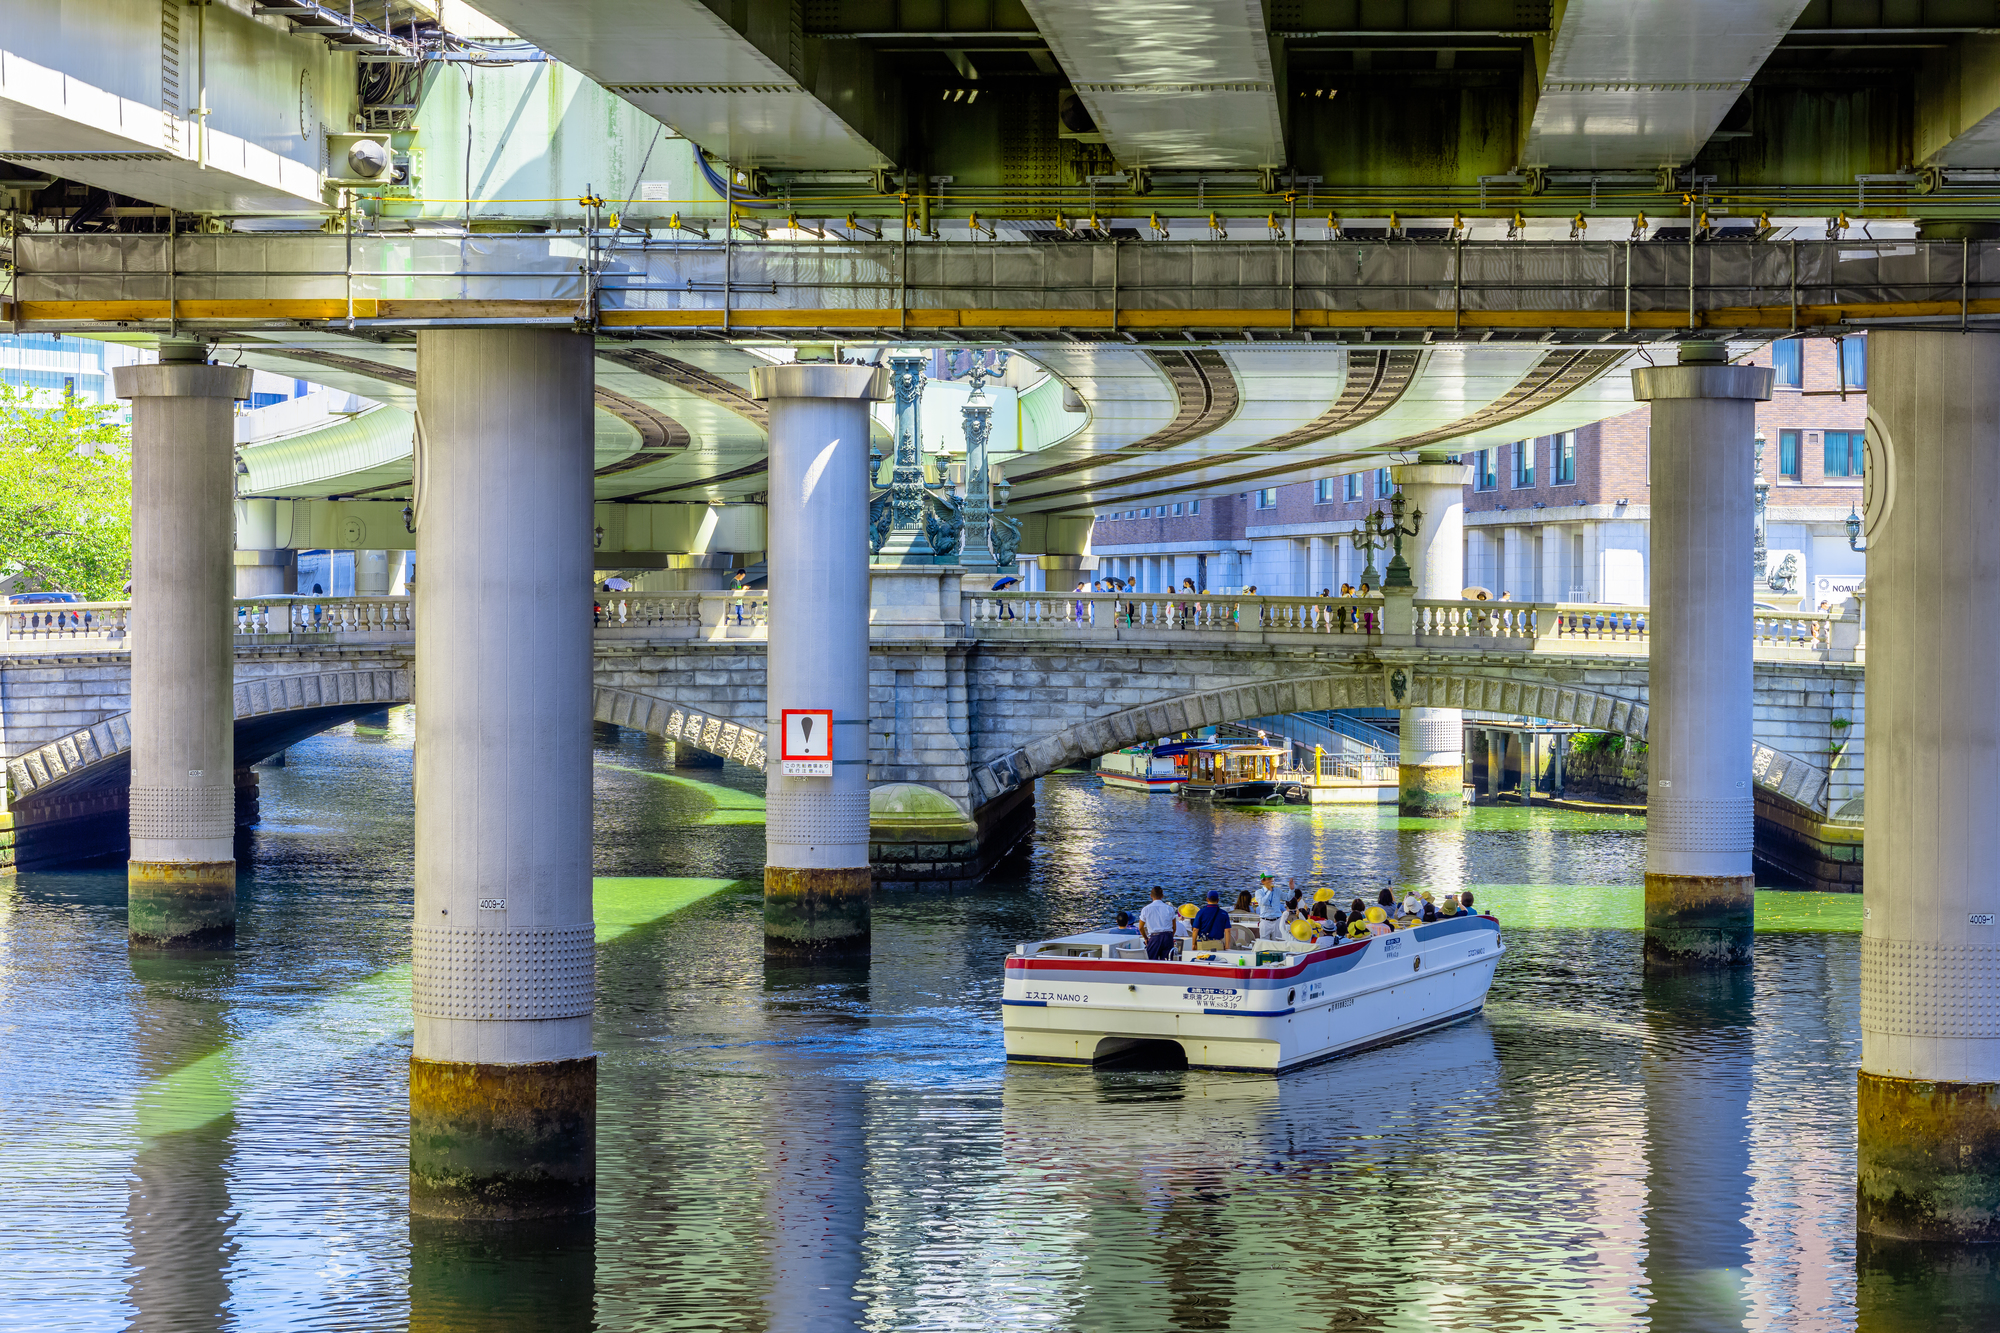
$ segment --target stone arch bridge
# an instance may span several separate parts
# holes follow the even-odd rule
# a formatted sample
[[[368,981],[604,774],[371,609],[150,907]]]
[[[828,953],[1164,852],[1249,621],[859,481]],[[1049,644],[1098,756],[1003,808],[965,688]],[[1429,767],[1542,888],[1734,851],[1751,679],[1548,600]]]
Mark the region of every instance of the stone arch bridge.
[[[1291,621],[1267,624],[1268,605],[1251,628],[1239,608],[1228,629],[1188,632],[1185,625],[1054,623],[1024,615],[989,619],[975,606],[955,617],[877,618],[871,661],[870,781],[879,788],[928,789],[945,799],[917,821],[927,845],[945,840],[978,850],[978,869],[1032,817],[1028,797],[1034,778],[1145,739],[1243,718],[1326,708],[1426,706],[1548,718],[1645,739],[1647,727],[1645,643],[1500,633],[1415,636],[1328,632]],[[122,815],[127,763],[128,657],[114,644],[41,644],[0,658],[0,706],[15,821],[24,843],[82,820]],[[695,611],[678,623],[626,621],[597,629],[594,714],[601,721],[676,739],[762,769],[765,690],[762,632],[755,612],[739,622]],[[1819,817],[1860,785],[1862,668],[1790,639],[1759,653],[1753,767],[1764,793]],[[320,730],[412,698],[411,647],[403,642],[246,644],[239,649],[236,694],[238,760],[244,767]],[[1844,763],[1828,767],[1838,737]]]

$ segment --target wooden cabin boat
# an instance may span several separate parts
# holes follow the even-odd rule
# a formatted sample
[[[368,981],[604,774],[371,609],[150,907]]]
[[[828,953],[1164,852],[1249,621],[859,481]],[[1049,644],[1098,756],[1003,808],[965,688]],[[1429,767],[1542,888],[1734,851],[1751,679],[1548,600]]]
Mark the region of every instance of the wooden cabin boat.
[[[1267,804],[1284,802],[1286,787],[1296,785],[1284,765],[1289,756],[1286,748],[1244,743],[1221,742],[1189,750],[1189,770],[1183,785],[1184,795],[1201,796],[1223,804]]]

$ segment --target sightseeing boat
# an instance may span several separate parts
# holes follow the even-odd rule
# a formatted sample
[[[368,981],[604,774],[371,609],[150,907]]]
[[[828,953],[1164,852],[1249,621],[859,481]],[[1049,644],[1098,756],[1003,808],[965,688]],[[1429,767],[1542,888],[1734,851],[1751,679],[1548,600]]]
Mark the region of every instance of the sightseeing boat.
[[[1135,746],[1099,757],[1097,772],[1104,786],[1151,792],[1177,792],[1189,773],[1188,752],[1207,743],[1197,741]]]
[[[1149,961],[1136,931],[1107,929],[1018,945],[1006,961],[1002,1004],[1006,1055],[1010,1061],[1070,1064],[1161,1063],[1192,1068],[1276,1073],[1375,1047],[1470,1018],[1481,1011],[1503,947],[1494,917],[1460,916],[1356,940],[1258,941],[1255,947],[1218,949],[1168,961]]]
[[[1188,752],[1189,768],[1182,790],[1184,795],[1205,797],[1218,803],[1251,805],[1280,803],[1288,798],[1288,789],[1297,786],[1283,766],[1289,755],[1287,748],[1236,742],[1222,742],[1203,745]]]

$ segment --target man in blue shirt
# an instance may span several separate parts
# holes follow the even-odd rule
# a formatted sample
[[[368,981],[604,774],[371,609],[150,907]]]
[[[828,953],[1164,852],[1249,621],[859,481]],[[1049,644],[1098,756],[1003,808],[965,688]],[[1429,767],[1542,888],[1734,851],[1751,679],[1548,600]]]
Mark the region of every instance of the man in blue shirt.
[[[1231,922],[1229,913],[1220,905],[1218,890],[1209,890],[1206,895],[1206,903],[1195,916],[1193,926],[1196,948],[1202,949],[1223,947],[1227,938],[1227,931]]]
[[[1259,887],[1252,896],[1260,923],[1260,938],[1274,940],[1283,938],[1282,919],[1285,909],[1286,897],[1277,887],[1273,876],[1267,873],[1261,876]]]

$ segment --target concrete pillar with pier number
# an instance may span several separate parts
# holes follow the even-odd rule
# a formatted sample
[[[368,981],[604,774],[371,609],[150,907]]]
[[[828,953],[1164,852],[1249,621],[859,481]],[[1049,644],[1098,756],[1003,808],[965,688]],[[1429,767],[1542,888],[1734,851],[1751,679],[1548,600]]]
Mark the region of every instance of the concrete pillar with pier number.
[[[1756,402],[1770,398],[1773,374],[1769,368],[1729,364],[1723,343],[1682,343],[1679,364],[1633,371],[1634,396],[1650,403],[1651,573],[1649,600],[1648,831],[1645,882],[1645,955],[1648,967],[1708,967],[1746,964],[1750,958],[1753,922],[1752,870],[1753,798],[1750,744],[1753,718],[1752,459]]]
[[[116,394],[132,402],[133,513],[132,528],[130,859],[128,863],[128,923],[134,941],[171,944],[228,937],[235,927],[232,505],[234,497],[234,402],[250,396],[250,370],[206,364],[206,347],[189,343],[162,343],[160,364],[118,367],[113,371]]]
[[[433,594],[416,626],[414,1041],[410,1075],[410,1206],[424,1217],[500,1221],[588,1213],[595,1202],[596,1059],[592,1051],[594,948],[591,866],[593,346],[586,335],[530,328],[421,330],[417,346],[421,418],[415,509],[419,562]]]
[[[871,895],[868,765],[869,556],[868,537],[869,403],[889,393],[888,373],[871,366],[834,362],[830,348],[802,347],[799,362],[753,369],[753,395],[769,404],[767,732],[776,755],[768,770],[766,800],[765,939],[767,957],[812,959],[869,949]]]
[[[1951,1242],[2000,1242],[2000,864],[2000,621],[1992,607],[2000,550],[2000,332],[1873,332],[1868,337],[1869,409],[1865,476],[1869,631],[1866,657],[1868,765],[1867,864],[1860,960],[1861,1062],[1858,1091],[1858,1227],[1873,1236]]]
[[[1469,465],[1446,462],[1443,456],[1424,456],[1417,463],[1392,467],[1390,476],[1406,499],[1405,513],[1422,512],[1415,539],[1406,539],[1405,549],[1418,599],[1458,599],[1464,587],[1463,489],[1471,477]],[[1416,707],[1403,710],[1399,734],[1399,813],[1410,816],[1448,816],[1462,813],[1464,805],[1464,730],[1462,709]]]

